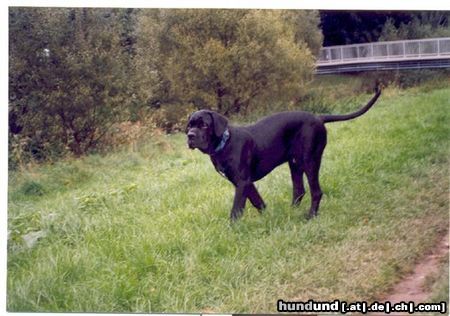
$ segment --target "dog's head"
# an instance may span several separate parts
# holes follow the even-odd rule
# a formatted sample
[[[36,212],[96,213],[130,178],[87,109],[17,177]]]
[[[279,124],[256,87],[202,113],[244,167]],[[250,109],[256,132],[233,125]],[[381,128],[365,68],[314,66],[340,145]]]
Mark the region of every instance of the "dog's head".
[[[197,148],[203,152],[208,154],[213,153],[215,148],[221,140],[223,134],[227,128],[228,124],[228,120],[220,114],[209,110],[201,110],[191,114],[186,128],[187,142],[189,148],[193,149]]]

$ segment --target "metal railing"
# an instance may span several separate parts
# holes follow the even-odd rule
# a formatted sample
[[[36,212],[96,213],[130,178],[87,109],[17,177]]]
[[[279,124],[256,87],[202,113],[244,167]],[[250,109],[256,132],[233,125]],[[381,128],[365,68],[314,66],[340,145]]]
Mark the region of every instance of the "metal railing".
[[[445,38],[435,38],[415,40],[410,40],[381,42],[325,47],[321,49],[319,57],[317,61],[318,66],[358,63],[364,63],[386,61],[413,60],[422,59],[445,58],[450,58],[450,37]]]

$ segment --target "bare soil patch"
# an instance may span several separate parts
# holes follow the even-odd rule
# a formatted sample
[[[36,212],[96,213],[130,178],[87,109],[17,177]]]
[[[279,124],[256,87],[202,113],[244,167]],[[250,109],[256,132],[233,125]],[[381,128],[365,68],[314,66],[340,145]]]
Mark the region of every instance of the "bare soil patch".
[[[397,303],[402,301],[407,302],[412,301],[416,303],[420,303],[427,302],[431,294],[425,285],[425,281],[427,277],[439,272],[439,263],[449,255],[449,231],[441,237],[441,238],[434,249],[420,261],[415,267],[412,273],[396,284],[391,293],[382,300],[385,301],[389,301],[393,303]]]

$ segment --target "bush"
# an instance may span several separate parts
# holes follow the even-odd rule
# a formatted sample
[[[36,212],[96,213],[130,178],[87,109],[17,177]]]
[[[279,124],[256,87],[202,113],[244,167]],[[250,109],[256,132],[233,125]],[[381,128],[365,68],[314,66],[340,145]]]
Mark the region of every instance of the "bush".
[[[152,120],[157,128],[169,133],[184,131],[185,127],[186,127],[189,115],[197,109],[193,106],[181,106],[177,104],[169,104],[158,109],[153,111]]]
[[[450,75],[450,69],[418,69],[416,70],[381,71],[362,73],[357,74],[363,79],[364,90],[368,92],[371,88],[373,92],[373,83],[378,80],[384,87],[393,86],[401,89],[405,89],[425,85],[431,85],[435,88],[448,86]]]
[[[138,118],[140,119],[134,122],[126,121],[114,124],[108,131],[99,144],[97,148],[100,151],[104,152],[112,150],[117,150],[128,146],[134,152],[140,144],[147,141],[154,136],[161,133],[158,129],[151,115]]]
[[[242,112],[255,107],[268,98],[276,96],[278,100],[288,101],[296,97],[307,81],[311,79],[314,68],[314,54],[321,45],[322,37],[318,25],[320,21],[316,11],[258,10],[160,10],[141,17],[137,60],[141,64],[152,64],[144,69],[152,69],[156,82],[154,86],[163,88],[156,92],[161,101],[174,109],[175,104],[193,104],[198,108],[210,108],[226,114]],[[156,43],[145,39],[156,36]],[[164,111],[159,114],[163,118],[168,115]],[[174,129],[170,124],[163,129]],[[147,58],[151,54],[154,58]]]
[[[127,113],[128,102],[127,59],[120,41],[119,12],[107,9],[27,8],[11,8],[9,13],[9,67],[9,97],[10,131],[20,135],[21,140],[12,146],[18,146],[37,160],[45,159],[54,152],[59,153],[67,150],[78,156],[86,153],[97,145],[101,138],[111,125],[122,120]]]

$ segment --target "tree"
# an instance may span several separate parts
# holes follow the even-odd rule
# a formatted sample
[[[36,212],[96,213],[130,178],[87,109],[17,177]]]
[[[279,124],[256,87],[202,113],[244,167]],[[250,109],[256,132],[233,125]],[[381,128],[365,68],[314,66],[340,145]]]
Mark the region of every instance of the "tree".
[[[427,12],[404,11],[320,11],[321,25],[324,37],[324,46],[340,45],[361,43],[374,42],[381,40],[413,39],[431,37],[441,37],[449,36],[449,29],[448,24],[449,16],[449,12],[443,11],[425,11]]]
[[[63,151],[67,148],[76,155],[80,155],[94,147],[110,126],[124,115],[127,104],[126,57],[121,41],[117,12],[105,9],[81,9],[11,8],[9,12],[10,18],[10,33],[9,106],[11,122],[10,132],[20,132],[20,136],[28,138],[35,155],[50,150]]]
[[[396,20],[404,18],[403,13],[394,13],[386,11],[382,12],[378,11],[320,11],[321,25],[324,37],[324,46],[342,45],[351,44],[372,42],[377,41],[382,29],[382,27],[389,17],[395,18]]]
[[[9,114],[10,148],[19,143],[36,158],[43,158],[51,152],[62,153],[69,151],[78,156],[95,148],[112,125],[125,120],[139,119],[139,112],[151,108],[170,114],[170,120],[176,120],[185,114],[192,106],[213,108],[225,113],[244,111],[262,102],[275,100],[288,102],[300,96],[305,82],[311,78],[314,67],[314,55],[318,53],[322,39],[317,12],[260,10],[153,10],[131,9],[43,8],[25,8],[11,7],[9,12]]]
[[[168,99],[168,92],[165,86],[167,81],[161,72],[164,54],[157,36],[162,36],[163,32],[159,17],[159,10],[141,10],[138,15],[135,34],[136,40],[136,55],[133,61],[133,77],[135,85],[133,90],[139,103],[146,106],[158,108],[161,102],[166,102]]]
[[[158,88],[159,100],[181,104],[194,104],[197,108],[209,107],[224,113],[244,111],[259,102],[276,99],[282,101],[289,101],[300,95],[305,82],[311,78],[314,67],[314,58],[313,51],[317,52],[322,40],[318,26],[319,20],[316,12],[304,12],[264,10],[162,10],[141,17],[139,30],[144,33],[149,28],[156,38],[156,42],[151,42],[153,52],[152,63],[153,70],[149,72],[159,81]]]
[[[450,13],[444,11],[440,12],[436,11],[431,11],[429,12],[412,13],[410,20],[406,22],[396,23],[396,21],[392,19],[388,19],[384,25],[379,39],[383,41],[403,40],[412,39],[417,39],[437,37],[446,37],[450,36],[450,27],[449,25]]]

